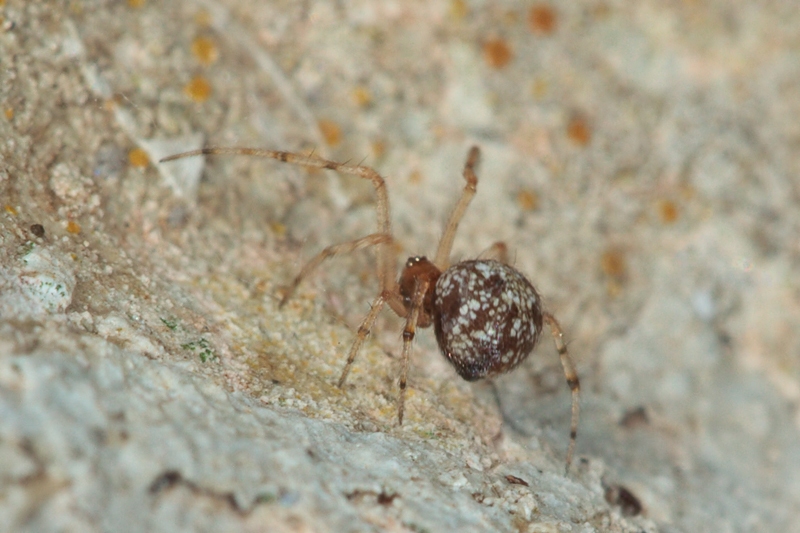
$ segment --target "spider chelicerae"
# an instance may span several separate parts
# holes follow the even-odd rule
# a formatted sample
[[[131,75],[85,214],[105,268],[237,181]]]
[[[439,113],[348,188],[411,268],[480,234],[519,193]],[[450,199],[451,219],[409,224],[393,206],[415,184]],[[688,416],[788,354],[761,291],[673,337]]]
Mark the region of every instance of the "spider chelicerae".
[[[451,265],[449,257],[458,226],[477,189],[476,165],[480,154],[478,147],[470,148],[463,172],[466,185],[448,221],[433,260],[420,256],[409,257],[398,279],[395,251],[391,229],[389,201],[385,181],[374,169],[365,166],[344,164],[309,155],[255,148],[210,147],[165,157],[161,163],[190,156],[228,154],[258,156],[306,167],[332,170],[370,180],[376,191],[377,232],[360,238],[327,247],[307,262],[284,293],[279,306],[286,303],[302,280],[328,258],[367,247],[375,247],[380,290],[359,327],[338,382],[338,387],[342,388],[359,351],[383,306],[388,305],[399,317],[404,318],[402,359],[398,400],[398,423],[402,425],[410,355],[417,328],[433,327],[440,350],[462,378],[472,381],[505,373],[517,367],[533,351],[544,325],[549,326],[572,396],[571,426],[566,464],[568,470],[574,454],[579,414],[579,379],[563,338],[562,330],[555,317],[544,309],[541,298],[534,287],[523,274],[508,264],[505,244],[497,242],[485,255],[495,257],[462,261]]]

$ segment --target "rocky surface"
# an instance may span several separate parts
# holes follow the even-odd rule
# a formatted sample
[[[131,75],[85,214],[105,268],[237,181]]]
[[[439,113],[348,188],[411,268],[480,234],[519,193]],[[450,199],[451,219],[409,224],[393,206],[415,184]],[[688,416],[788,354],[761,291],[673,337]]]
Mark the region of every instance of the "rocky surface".
[[[0,528],[17,531],[768,531],[800,531],[800,208],[798,13],[793,4],[614,2],[529,3],[325,1],[5,1],[0,11]],[[563,326],[582,381],[582,412],[576,462],[563,476],[570,412],[569,391],[548,338],[518,371],[490,383],[465,383],[438,353],[431,331],[421,331],[414,348],[404,426],[395,424],[402,321],[385,311],[341,391],[335,385],[354,333],[378,289],[370,250],[327,261],[280,310],[281,290],[318,249],[376,231],[373,189],[366,181],[253,158],[196,158],[158,165],[157,158],[206,144],[288,149],[371,165],[387,177],[398,255],[433,254],[444,223],[463,185],[460,174],[469,145],[482,147],[478,192],[457,234],[453,259],[475,257],[500,239],[508,243],[514,265],[529,276]]]

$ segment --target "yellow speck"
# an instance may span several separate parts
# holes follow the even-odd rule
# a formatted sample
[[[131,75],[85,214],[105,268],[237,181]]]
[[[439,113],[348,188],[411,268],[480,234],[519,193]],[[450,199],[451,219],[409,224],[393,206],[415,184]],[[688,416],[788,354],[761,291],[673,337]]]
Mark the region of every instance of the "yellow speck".
[[[371,94],[367,88],[363,86],[359,86],[354,89],[352,96],[355,103],[360,107],[365,107],[369,106],[372,102],[372,98]]]
[[[421,182],[423,177],[422,173],[417,169],[414,169],[409,176],[409,182],[413,184],[417,184]]]
[[[621,293],[623,288],[620,282],[616,280],[609,280],[606,285],[607,294],[611,297],[614,298],[618,297]]]
[[[538,100],[544,98],[547,94],[548,88],[548,84],[546,80],[540,78],[535,80],[534,81],[531,88],[531,93],[534,98]]]
[[[184,88],[184,93],[194,101],[200,103],[205,101],[210,97],[212,89],[208,81],[203,76],[195,76]]]
[[[12,206],[13,205],[7,204],[4,207],[5,211],[9,214],[15,217],[18,213],[17,209]]]
[[[469,13],[469,9],[467,4],[465,0],[452,0],[450,4],[450,13],[453,18],[458,19],[462,19],[466,17]]]
[[[140,148],[136,148],[129,151],[128,156],[129,163],[132,167],[139,168],[143,168],[149,166],[149,158],[146,152]]]
[[[321,119],[318,123],[318,125],[326,143],[330,146],[335,146],[340,144],[342,135],[340,127],[333,120]]]
[[[201,27],[206,28],[212,25],[212,19],[211,15],[208,10],[202,9],[195,14],[194,18],[195,24]]]
[[[67,232],[73,234],[79,234],[81,231],[81,226],[76,222],[71,220],[67,222],[66,230]]]
[[[285,236],[287,229],[285,225],[279,222],[274,222],[270,225],[274,234],[281,237]]]
[[[132,8],[140,8],[144,5],[146,0],[128,0],[128,5]]]
[[[12,107],[8,107],[4,109],[4,115],[6,119],[10,121],[14,118],[15,113],[13,108]]]
[[[520,15],[518,11],[513,9],[510,9],[504,12],[501,20],[502,24],[510,26],[516,25],[520,20]]]
[[[206,65],[212,64],[219,58],[219,51],[214,40],[208,37],[201,36],[194,39],[191,46],[192,52],[201,64]]]
[[[381,158],[385,154],[386,150],[386,143],[382,140],[376,140],[371,143],[372,152],[375,158]]]
[[[535,191],[529,190],[520,190],[517,195],[517,202],[521,208],[525,211],[531,211],[536,210],[539,204],[539,198]]]

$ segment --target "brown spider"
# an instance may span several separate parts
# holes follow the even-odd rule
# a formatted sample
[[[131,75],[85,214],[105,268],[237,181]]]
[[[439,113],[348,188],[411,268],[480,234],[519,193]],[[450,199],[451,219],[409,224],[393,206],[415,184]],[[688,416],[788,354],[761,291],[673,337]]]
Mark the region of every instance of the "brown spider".
[[[343,164],[308,155],[262,149],[210,147],[165,157],[161,162],[197,155],[237,154],[264,157],[306,167],[328,169],[371,180],[376,190],[378,231],[364,237],[325,248],[305,265],[287,289],[280,302],[282,307],[303,279],[328,258],[372,246],[376,246],[377,268],[380,291],[359,327],[337,385],[342,388],[355,359],[385,303],[404,320],[402,366],[399,382],[398,423],[402,424],[410,354],[416,329],[433,325],[440,350],[464,380],[472,381],[505,373],[516,367],[533,351],[545,322],[549,327],[572,395],[570,438],[566,461],[568,471],[572,460],[576,441],[579,412],[579,379],[564,342],[561,327],[553,315],[543,309],[541,298],[526,277],[507,263],[505,244],[497,242],[489,252],[500,260],[486,259],[469,260],[450,265],[449,257],[458,225],[476,191],[477,179],[474,168],[479,158],[479,148],[473,147],[469,152],[463,173],[466,185],[450,217],[432,262],[422,255],[407,259],[398,281],[390,218],[389,202],[384,179],[374,170],[364,166]]]

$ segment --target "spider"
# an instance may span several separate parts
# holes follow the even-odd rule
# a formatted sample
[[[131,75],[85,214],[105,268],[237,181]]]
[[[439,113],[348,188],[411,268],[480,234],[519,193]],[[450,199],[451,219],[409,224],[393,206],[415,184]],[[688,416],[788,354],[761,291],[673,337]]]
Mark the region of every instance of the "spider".
[[[377,232],[360,238],[327,247],[307,262],[286,290],[280,301],[281,307],[287,302],[303,279],[329,258],[368,247],[376,247],[378,277],[380,289],[368,313],[359,326],[337,385],[342,388],[360,349],[385,304],[404,320],[402,360],[397,403],[399,426],[403,422],[409,360],[417,328],[433,327],[440,351],[464,380],[472,381],[509,372],[521,364],[534,349],[544,324],[549,327],[572,395],[571,422],[566,464],[568,472],[574,453],[579,415],[579,379],[563,338],[562,329],[554,316],[545,310],[538,292],[523,274],[508,264],[505,243],[495,243],[486,255],[495,255],[495,259],[481,258],[450,264],[449,257],[458,226],[477,189],[476,167],[480,154],[478,147],[470,148],[463,172],[466,185],[446,225],[433,261],[423,256],[409,257],[398,279],[390,218],[389,200],[384,179],[373,168],[330,161],[316,156],[254,148],[209,147],[165,157],[160,163],[191,156],[230,154],[263,157],[305,167],[327,169],[371,180],[376,192]]]

